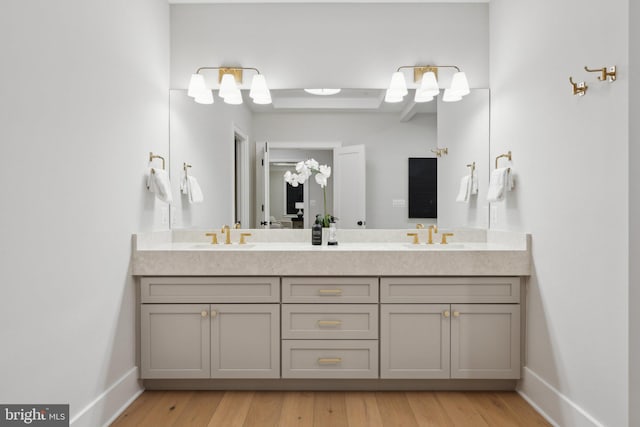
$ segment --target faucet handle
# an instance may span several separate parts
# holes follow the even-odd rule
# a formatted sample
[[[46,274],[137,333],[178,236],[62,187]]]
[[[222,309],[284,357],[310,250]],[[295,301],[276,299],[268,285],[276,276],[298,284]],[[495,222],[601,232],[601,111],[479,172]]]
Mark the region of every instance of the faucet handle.
[[[454,236],[454,233],[442,233],[442,237],[441,244],[448,244],[447,239],[447,237],[451,237]]]
[[[418,233],[407,233],[407,236],[413,236],[413,244],[419,244],[419,238]]]
[[[215,232],[211,232],[213,233],[206,233],[206,236],[211,236],[212,238],[211,244],[217,244],[219,243],[217,237],[217,233]]]
[[[416,224],[416,229],[424,229],[424,225],[420,223]]]
[[[245,238],[253,235],[250,233],[241,233],[240,235],[240,239],[239,244],[246,244],[246,242]]]

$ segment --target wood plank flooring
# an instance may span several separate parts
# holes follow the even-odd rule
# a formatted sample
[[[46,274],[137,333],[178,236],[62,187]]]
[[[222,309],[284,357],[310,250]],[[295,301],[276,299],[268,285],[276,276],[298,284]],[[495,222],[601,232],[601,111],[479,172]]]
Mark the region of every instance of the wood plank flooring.
[[[251,391],[146,391],[129,406],[111,426],[118,427],[181,427],[186,426],[233,427],[430,427],[448,426],[477,427],[547,426],[551,425],[515,392],[312,392]]]

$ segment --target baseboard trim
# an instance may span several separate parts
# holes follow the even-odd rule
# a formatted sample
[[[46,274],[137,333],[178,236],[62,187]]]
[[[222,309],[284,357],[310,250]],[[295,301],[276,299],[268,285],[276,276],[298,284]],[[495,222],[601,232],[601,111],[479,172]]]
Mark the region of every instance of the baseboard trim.
[[[181,379],[148,379],[143,381],[145,389],[150,390],[274,390],[319,391],[342,390],[347,391],[402,390],[514,390],[516,386],[516,380],[475,380],[453,379],[436,380],[396,379]]]
[[[79,427],[107,426],[115,420],[145,389],[140,385],[138,367],[133,367],[98,396],[70,420],[70,426]]]
[[[528,367],[524,367],[521,381],[516,391],[530,404],[550,423],[554,426],[597,427],[606,427],[601,423],[581,407],[566,396]]]

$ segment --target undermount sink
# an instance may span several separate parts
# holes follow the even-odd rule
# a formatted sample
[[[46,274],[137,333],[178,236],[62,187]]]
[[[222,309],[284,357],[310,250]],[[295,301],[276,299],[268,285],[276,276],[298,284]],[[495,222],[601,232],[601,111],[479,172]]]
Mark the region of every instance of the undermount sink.
[[[424,244],[426,243],[417,244],[407,243],[403,245],[409,249],[422,250],[438,250],[457,249],[461,249],[466,246],[462,243],[452,243],[442,244],[438,243],[432,244]]]
[[[204,250],[238,250],[249,249],[255,246],[254,244],[242,244],[242,245],[235,243],[229,245],[223,244],[199,243],[191,245],[191,249]]]

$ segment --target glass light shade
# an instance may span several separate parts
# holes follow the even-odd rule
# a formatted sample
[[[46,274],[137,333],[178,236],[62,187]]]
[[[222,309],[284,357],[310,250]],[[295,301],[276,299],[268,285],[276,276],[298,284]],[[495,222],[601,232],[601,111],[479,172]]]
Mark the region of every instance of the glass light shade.
[[[385,102],[390,103],[398,103],[403,101],[403,96],[401,95],[396,95],[392,93],[391,93],[389,89],[388,88],[385,97]]]
[[[199,96],[204,94],[204,92],[207,92],[207,89],[204,78],[201,74],[192,74],[188,88],[188,96],[195,98]]]
[[[421,85],[417,90],[422,93],[423,93],[425,97],[431,96],[432,97],[439,95],[439,86],[435,74],[432,72],[426,72],[422,77]]]
[[[203,104],[213,104],[214,102],[213,94],[211,90],[205,90],[204,92],[198,93],[198,95],[194,99],[196,103]]]
[[[434,96],[431,95],[426,92],[423,92],[419,90],[421,89],[416,89],[414,101],[417,103],[429,102],[433,100]]]
[[[256,74],[253,78],[249,96],[253,99],[254,103],[259,104],[270,104],[272,101],[270,93],[264,76],[260,74]]]
[[[236,84],[234,76],[231,74],[224,74],[220,83],[219,96],[226,99],[228,96],[233,95],[236,90],[240,91],[239,90]]]
[[[253,102],[256,104],[265,105],[271,104],[272,102],[272,100],[270,96],[266,97],[259,97],[253,98]]]
[[[304,202],[295,202],[295,209],[304,209]]]
[[[453,92],[449,89],[445,89],[442,99],[442,101],[447,102],[456,102],[461,100],[462,96],[457,94]]]
[[[450,89],[452,93],[453,93],[459,96],[464,96],[470,93],[469,85],[466,76],[465,72],[458,72],[453,75]]]
[[[408,91],[404,75],[402,72],[395,72],[392,76],[388,90],[387,94],[395,98],[398,96],[402,96],[403,97],[408,94]]]
[[[228,104],[235,105],[239,105],[243,103],[241,92],[237,87],[236,90],[224,97],[224,102]]]

